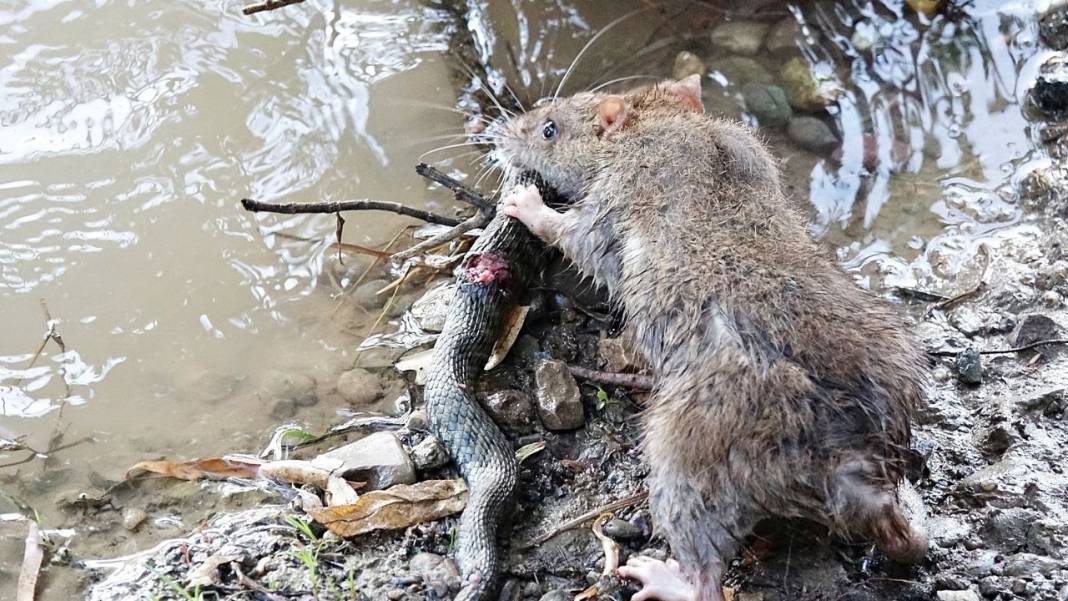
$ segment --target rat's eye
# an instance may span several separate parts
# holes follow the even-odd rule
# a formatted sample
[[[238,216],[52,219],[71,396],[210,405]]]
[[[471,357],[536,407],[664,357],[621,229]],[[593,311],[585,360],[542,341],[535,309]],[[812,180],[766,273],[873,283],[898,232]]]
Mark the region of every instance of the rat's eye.
[[[558,129],[554,121],[548,120],[543,127],[542,134],[544,139],[549,140],[553,139],[558,133]]]

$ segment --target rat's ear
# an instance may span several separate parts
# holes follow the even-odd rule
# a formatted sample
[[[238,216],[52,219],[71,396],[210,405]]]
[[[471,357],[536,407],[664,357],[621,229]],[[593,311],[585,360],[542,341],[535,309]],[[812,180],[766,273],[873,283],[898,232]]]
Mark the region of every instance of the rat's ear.
[[[701,76],[697,73],[680,80],[676,81],[667,84],[666,90],[678,98],[683,106],[698,113],[704,113],[704,108],[701,96]]]
[[[603,131],[602,137],[608,136],[622,128],[628,116],[628,107],[625,101],[621,96],[610,95],[602,99],[598,105],[598,113],[599,121]]]

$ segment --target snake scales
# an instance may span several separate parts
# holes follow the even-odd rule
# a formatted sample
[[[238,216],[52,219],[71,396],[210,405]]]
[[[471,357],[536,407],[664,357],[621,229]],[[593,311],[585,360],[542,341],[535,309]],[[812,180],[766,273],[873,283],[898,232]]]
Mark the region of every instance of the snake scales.
[[[523,225],[499,213],[490,223],[466,256],[458,271],[458,286],[442,332],[436,343],[424,393],[430,430],[440,439],[463,475],[469,490],[469,500],[461,517],[455,548],[463,584],[456,599],[465,601],[488,599],[498,588],[502,566],[497,529],[516,489],[518,469],[511,444],[473,395],[476,380],[485,366],[502,327],[504,319],[531,277],[541,244]]]

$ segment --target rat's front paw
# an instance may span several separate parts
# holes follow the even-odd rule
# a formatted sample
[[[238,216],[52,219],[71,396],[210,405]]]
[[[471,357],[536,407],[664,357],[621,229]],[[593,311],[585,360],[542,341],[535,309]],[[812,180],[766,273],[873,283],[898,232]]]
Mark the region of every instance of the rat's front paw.
[[[518,186],[502,200],[501,209],[503,213],[520,221],[533,233],[541,238],[545,238],[553,231],[560,215],[545,205],[536,186],[529,185],[527,186]]]
[[[641,590],[632,597],[632,601],[697,601],[697,592],[695,588],[682,573],[678,563],[672,559],[665,562],[639,555],[630,558],[625,566],[621,566],[617,570],[619,575],[639,581],[642,586]]]

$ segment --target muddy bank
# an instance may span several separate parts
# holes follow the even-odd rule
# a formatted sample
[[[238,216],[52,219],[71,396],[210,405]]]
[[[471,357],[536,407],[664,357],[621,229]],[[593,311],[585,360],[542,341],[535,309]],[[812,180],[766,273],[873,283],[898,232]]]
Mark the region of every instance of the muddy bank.
[[[1063,450],[1068,441],[1068,348],[1052,345],[1022,352],[981,356],[978,376],[966,353],[934,359],[930,400],[916,427],[917,462],[912,475],[926,507],[931,550],[924,564],[911,569],[893,565],[867,546],[830,539],[818,526],[797,522],[766,522],[731,568],[728,582],[741,599],[1063,599],[1068,593],[1068,479],[1063,470]],[[527,550],[524,544],[575,516],[641,490],[644,473],[637,447],[640,396],[625,389],[574,384],[568,375],[537,370],[550,358],[597,369],[625,367],[626,359],[606,333],[611,324],[589,315],[604,307],[578,304],[554,292],[540,300],[512,354],[480,386],[516,447],[540,440],[547,446],[522,464],[520,494],[508,540],[509,570],[504,599],[566,599],[598,580],[604,559],[599,542],[585,523]],[[342,542],[318,529],[313,540],[283,520],[294,511],[283,505],[267,505],[236,514],[224,513],[188,537],[169,542],[121,568],[92,588],[91,599],[108,599],[174,595],[166,580],[182,583],[211,556],[234,558],[220,569],[214,589],[224,598],[278,594],[288,598],[447,599],[458,585],[458,574],[448,558],[456,518],[448,518],[393,533],[370,534]],[[1026,176],[1022,200],[1037,210],[1028,238],[988,242],[990,260],[981,292],[944,309],[932,309],[932,303],[896,298],[915,318],[916,334],[927,350],[997,350],[1066,335],[1068,316],[1061,299],[1068,293],[1068,270],[1062,257],[1068,211],[1065,173],[1039,169]],[[607,530],[630,553],[665,554],[664,544],[653,535],[646,508],[640,505],[617,511]],[[538,399],[566,402],[578,391],[584,423],[581,428],[562,431]],[[398,432],[409,452],[425,439],[417,411]],[[419,479],[455,477],[452,466],[420,470]],[[319,559],[313,572],[300,557],[303,549],[314,548]]]

